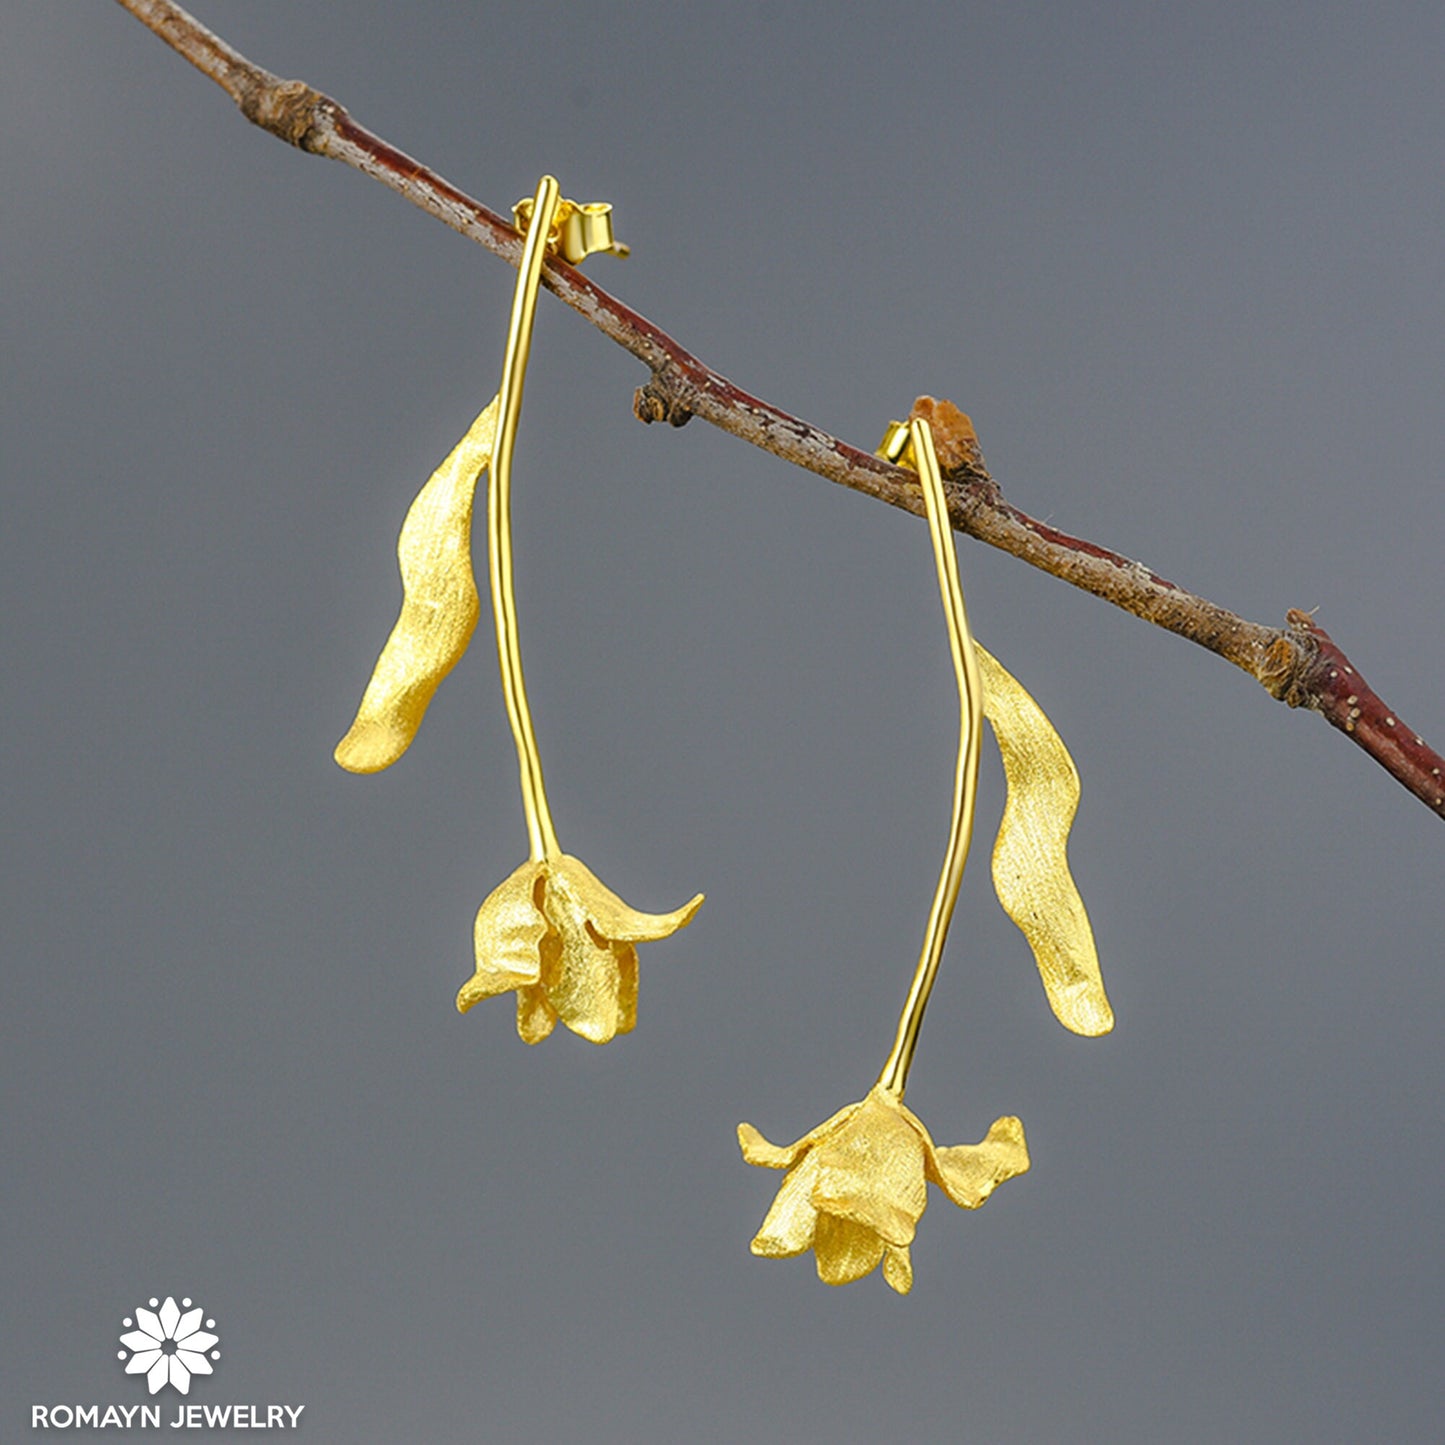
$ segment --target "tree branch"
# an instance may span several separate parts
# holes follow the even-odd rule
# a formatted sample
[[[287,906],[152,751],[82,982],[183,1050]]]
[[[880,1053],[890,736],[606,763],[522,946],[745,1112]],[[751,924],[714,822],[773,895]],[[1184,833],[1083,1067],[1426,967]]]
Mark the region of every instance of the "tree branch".
[[[1436,813],[1445,819],[1445,761],[1377,697],[1328,634],[1303,612],[1290,610],[1285,629],[1251,622],[1160,577],[1138,562],[1045,525],[1008,503],[986,468],[969,420],[949,403],[920,397],[913,414],[928,415],[942,441],[940,448],[953,527],[1222,656],[1256,679],[1276,700],[1318,712]],[[545,287],[649,368],[652,377],[636,393],[634,408],[640,420],[682,426],[694,415],[785,460],[851,489],[923,517],[925,505],[914,473],[885,462],[736,387],[655,326],[559,258],[551,257],[542,276]],[[523,241],[507,220],[355,122],[340,104],[302,82],[283,80],[249,61],[171,0],[117,0],[133,15],[226,91],[249,120],[299,149],[350,164],[513,265],[518,265]]]

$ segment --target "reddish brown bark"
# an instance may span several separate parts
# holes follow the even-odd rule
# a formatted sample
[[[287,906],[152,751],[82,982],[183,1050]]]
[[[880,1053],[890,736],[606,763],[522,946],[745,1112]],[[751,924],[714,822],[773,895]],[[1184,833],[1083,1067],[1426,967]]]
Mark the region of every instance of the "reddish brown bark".
[[[1437,814],[1445,818],[1444,760],[1377,697],[1325,631],[1303,612],[1289,611],[1285,629],[1254,623],[1157,575],[1141,563],[1042,523],[1007,502],[986,468],[970,421],[950,403],[921,398],[914,406],[943,432],[952,526],[1207,649],[1245,670],[1281,702],[1319,712]],[[635,393],[634,409],[641,420],[681,426],[695,416],[820,476],[921,516],[925,511],[915,476],[748,393],[712,370],[664,332],[560,259],[552,258],[544,271],[543,285],[649,368],[652,377]],[[250,120],[301,150],[342,160],[515,265],[523,244],[509,220],[477,202],[442,177],[362,127],[335,101],[299,81],[284,81],[246,59],[170,0],[118,0],[122,5],[229,93]]]

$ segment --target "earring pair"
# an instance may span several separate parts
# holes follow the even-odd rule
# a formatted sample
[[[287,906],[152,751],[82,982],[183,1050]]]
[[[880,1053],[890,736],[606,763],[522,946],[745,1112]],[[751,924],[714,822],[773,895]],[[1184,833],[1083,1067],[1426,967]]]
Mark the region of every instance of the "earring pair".
[[[889,1056],[869,1093],[790,1146],[773,1146],[749,1123],[737,1128],[746,1162],[789,1171],[751,1247],[768,1258],[813,1251],[821,1278],[837,1285],[862,1277],[880,1264],[889,1286],[904,1294],[912,1285],[911,1243],[932,1181],[958,1205],[975,1209],[1002,1183],[1030,1167],[1023,1126],[1014,1115],[997,1118],[980,1144],[939,1148],[902,1099],[956,903],[973,830],[983,721],[990,722],[1000,747],[1008,793],[993,855],[993,876],[999,899],[1032,948],[1046,996],[1058,1020],[1077,1034],[1099,1035],[1113,1027],[1088,919],[1068,867],[1065,845],[1078,799],[1078,777],[1067,751],[1039,705],[995,658],[975,642],[969,629],[941,470],[929,421],[919,415],[890,426],[879,455],[918,472],[961,703],[950,831],[920,953]],[[405,595],[400,616],[379,658],[353,725],[336,749],[337,762],[354,772],[374,772],[395,762],[412,742],[437,687],[466,650],[481,609],[470,560],[475,483],[486,471],[489,578],[504,699],[517,748],[529,857],[481,904],[474,928],[476,970],[456,996],[459,1011],[506,991],[517,994],[517,1031],[530,1044],[549,1036],[558,1021],[600,1044],[635,1026],[638,984],[636,944],[663,938],[689,923],[703,895],[668,914],[645,914],[628,906],[557,842],[528,700],[518,634],[510,524],[511,470],[539,286],[548,254],[576,263],[597,251],[626,255],[612,236],[608,208],[565,202],[554,179],[544,176],[535,195],[514,210],[523,246],[498,392],[411,505],[398,546]]]

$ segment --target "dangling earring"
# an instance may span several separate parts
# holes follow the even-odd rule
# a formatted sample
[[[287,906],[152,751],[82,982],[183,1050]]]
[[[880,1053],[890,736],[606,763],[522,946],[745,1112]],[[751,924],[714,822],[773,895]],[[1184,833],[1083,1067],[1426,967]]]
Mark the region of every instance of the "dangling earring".
[[[474,922],[476,971],[456,995],[460,1012],[495,994],[516,991],[518,1034],[530,1044],[548,1037],[559,1019],[572,1031],[600,1045],[635,1027],[639,976],[636,943],[666,938],[689,922],[704,899],[701,893],[675,912],[657,915],[638,912],[613,893],[578,859],[560,850],[547,801],[540,759],[527,700],[517,628],[510,529],[510,472],[538,288],[549,235],[564,238],[578,208],[560,222],[558,182],[544,176],[531,206],[519,205],[518,222],[527,226],[527,237],[515,292],[498,403],[498,423],[488,502],[489,561],[498,650],[506,705],[518,752],[531,856],[484,901]],[[604,232],[596,228],[594,241],[603,247]]]
[[[913,424],[911,439],[924,493],[960,699],[960,733],[949,838],[919,960],[888,1060],[870,1092],[788,1147],[771,1145],[751,1124],[739,1124],[737,1134],[745,1162],[789,1171],[750,1248],[757,1255],[782,1259],[813,1249],[819,1278],[837,1286],[861,1278],[882,1262],[886,1282],[905,1295],[912,1287],[911,1242],[927,1201],[927,1181],[931,1179],[959,1206],[977,1208],[1000,1183],[1028,1170],[1029,1160],[1021,1121],[1011,1115],[997,1119],[980,1145],[937,1148],[922,1121],[903,1105],[904,1088],[960,886],[972,832],[982,719],[982,683],[966,616],[942,488],[927,422]]]
[[[1033,700],[970,636],[942,479],[928,421],[892,424],[880,454],[918,470],[960,697],[960,732],[949,837],[920,955],[890,1054],[870,1093],[789,1146],[773,1146],[749,1123],[737,1127],[743,1158],[750,1164],[789,1171],[751,1246],[754,1254],[780,1259],[813,1250],[819,1278],[835,1286],[861,1278],[882,1262],[886,1283],[905,1295],[912,1286],[911,1243],[932,1182],[960,1207],[978,1208],[1000,1183],[1028,1171],[1029,1157],[1021,1120],[1012,1116],[997,1118],[980,1144],[939,1148],[902,1098],[956,902],[973,829],[982,723],[987,710],[1004,752],[1010,797],[994,858],[1001,900],[1032,943],[1050,1002],[1061,1021],[1078,1032],[1100,1033],[1112,1025],[1086,918],[1064,861],[1063,843],[1077,798],[1077,778],[1065,749]],[[1058,905],[1069,917],[1038,921],[1037,911]]]
[[[497,993],[516,991],[519,1034],[530,1044],[545,1038],[559,1020],[584,1037],[601,1044],[635,1026],[637,1002],[637,942],[664,938],[687,924],[704,899],[699,895],[673,914],[651,915],[632,909],[602,884],[581,861],[561,851],[553,825],[524,680],[517,627],[510,528],[511,466],[542,268],[549,249],[573,265],[600,251],[626,256],[612,234],[610,206],[565,201],[554,178],[546,176],[535,195],[514,207],[517,229],[526,235],[513,304],[499,391],[412,503],[397,546],[404,590],[403,608],[365,690],[355,721],[335,750],[336,762],[353,772],[376,772],[395,763],[410,746],[439,685],[467,649],[481,609],[470,560],[475,487],[482,471],[490,471],[488,502],[489,573],[504,698],[518,752],[530,857],[484,901],[475,921],[476,971],[456,996],[460,1012]]]

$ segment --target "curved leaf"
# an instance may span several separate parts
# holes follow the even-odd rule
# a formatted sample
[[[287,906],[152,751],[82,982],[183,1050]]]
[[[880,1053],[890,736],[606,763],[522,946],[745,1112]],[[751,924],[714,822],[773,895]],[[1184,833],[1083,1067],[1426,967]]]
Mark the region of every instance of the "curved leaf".
[[[350,772],[379,772],[399,759],[413,740],[435,691],[466,650],[479,616],[479,600],[471,563],[471,529],[476,481],[490,463],[497,423],[497,402],[495,397],[420,491],[406,515],[397,545],[404,595],[401,612],[375,666],[351,728],[334,750],[335,761]]]
[[[975,645],[984,679],[984,710],[997,738],[1007,781],[1007,800],[993,855],[993,879],[1000,902],[1030,943],[1052,1011],[1067,1029],[1086,1036],[1102,1035],[1113,1028],[1114,1018],[1102,981],[1091,926],[1068,867],[1066,847],[1079,796],[1079,779],[1071,757],[1046,715],[1019,682],[983,647]]]

